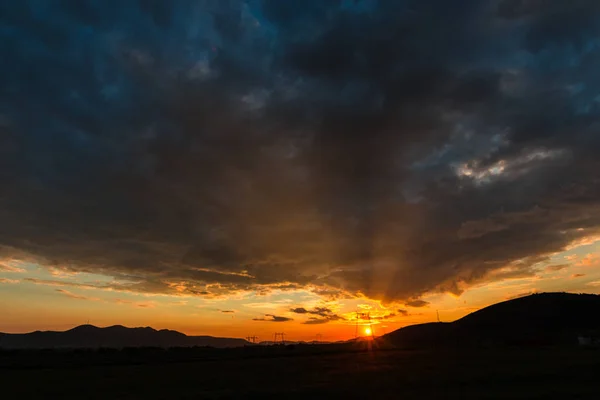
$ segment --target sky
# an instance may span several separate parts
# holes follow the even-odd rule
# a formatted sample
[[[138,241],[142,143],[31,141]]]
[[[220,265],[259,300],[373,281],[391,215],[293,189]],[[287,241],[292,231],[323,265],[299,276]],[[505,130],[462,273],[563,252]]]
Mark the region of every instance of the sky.
[[[490,304],[537,291],[600,292],[600,1],[549,2],[541,0],[194,0],[163,1],[157,0],[0,1],[0,331],[64,330],[82,324],[166,327],[190,334],[270,339],[274,332],[285,332],[289,340],[341,340],[355,336],[358,312],[370,312],[375,335],[416,323],[453,320]]]

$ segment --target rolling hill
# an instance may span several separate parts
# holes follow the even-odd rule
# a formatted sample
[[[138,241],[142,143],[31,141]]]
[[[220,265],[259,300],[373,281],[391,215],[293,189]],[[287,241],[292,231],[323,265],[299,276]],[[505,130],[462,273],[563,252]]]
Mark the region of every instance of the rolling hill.
[[[135,347],[181,347],[204,346],[219,348],[240,347],[250,343],[242,339],[205,336],[188,336],[180,332],[169,330],[156,330],[150,327],[140,328],[128,328],[120,325],[102,328],[91,325],[83,325],[64,332],[48,331],[39,331],[23,334],[14,334],[0,333],[0,348],[11,349],[72,348],[91,348],[108,347],[112,348]]]
[[[409,347],[484,344],[526,344],[577,343],[577,336],[589,332],[600,331],[600,319],[596,317],[600,311],[600,296],[588,294],[552,293],[539,293],[495,304],[472,313],[456,321],[449,323],[431,323],[409,326],[384,335],[383,339],[396,345]]]

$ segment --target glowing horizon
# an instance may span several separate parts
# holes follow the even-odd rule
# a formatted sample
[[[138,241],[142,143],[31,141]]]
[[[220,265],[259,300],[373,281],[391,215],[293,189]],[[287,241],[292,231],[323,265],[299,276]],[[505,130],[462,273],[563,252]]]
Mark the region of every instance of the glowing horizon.
[[[274,331],[285,331],[287,340],[315,340],[318,334],[325,341],[347,340],[355,336],[357,311],[369,311],[375,337],[408,325],[436,321],[438,311],[443,321],[449,322],[491,304],[531,293],[553,291],[600,293],[600,240],[588,240],[576,243],[565,251],[553,255],[539,265],[531,275],[503,277],[512,269],[500,270],[485,280],[468,288],[460,295],[449,293],[432,293],[424,295],[417,301],[398,302],[385,305],[376,300],[363,298],[329,300],[307,290],[277,290],[258,295],[250,291],[232,296],[209,299],[186,295],[172,295],[119,291],[105,285],[114,280],[100,275],[64,273],[57,267],[46,268],[35,264],[13,261],[0,262],[0,311],[4,317],[0,323],[0,333],[24,333],[39,330],[65,330],[87,323],[101,327],[119,325],[130,327],[147,326],[157,329],[171,329],[190,335],[206,335],[228,337],[258,336],[260,340],[269,340]],[[359,318],[358,323],[366,334],[369,323]],[[272,316],[287,319],[277,323]]]

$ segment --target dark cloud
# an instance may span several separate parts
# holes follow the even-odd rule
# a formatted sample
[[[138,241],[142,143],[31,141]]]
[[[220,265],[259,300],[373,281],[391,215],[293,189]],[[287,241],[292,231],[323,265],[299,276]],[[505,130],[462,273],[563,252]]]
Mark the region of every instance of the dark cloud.
[[[300,314],[305,314],[310,313],[305,308],[301,307],[297,308],[293,308],[289,311]]]
[[[389,301],[405,301],[433,291],[459,293],[471,284],[494,278],[496,272],[510,265],[531,274],[533,265],[578,239],[600,234],[600,147],[599,8],[598,1],[546,2],[532,0],[398,1],[303,1],[300,5],[279,0],[210,2],[98,2],[90,0],[43,3],[25,0],[0,4],[0,27],[5,34],[0,49],[0,256],[110,276],[130,291],[218,296],[237,291],[308,288],[331,298],[362,296]]]
[[[291,318],[269,314],[265,314],[265,316],[261,318],[254,318],[251,320],[255,321],[276,322],[283,322],[292,321],[293,319]]]
[[[377,316],[371,316],[370,319],[375,320],[387,320],[396,317],[396,314],[394,313],[390,313],[388,314]]]
[[[337,321],[344,320],[344,318],[338,315],[334,314],[330,314],[325,316],[321,318],[315,317],[310,317],[305,321],[301,323],[310,325],[315,324],[323,324],[328,323],[332,321]]]
[[[323,307],[316,307],[310,310],[305,309],[307,308],[301,307],[297,307],[299,308],[294,308],[290,309],[291,312],[299,314],[312,314],[322,316],[327,316],[332,314],[332,312],[329,308]]]
[[[235,313],[235,311],[233,310],[220,310],[221,313]]]
[[[303,324],[312,325],[324,324],[329,322],[330,320],[327,318],[322,318],[310,317],[309,319],[303,322]]]
[[[429,305],[429,302],[422,300],[412,300],[405,303],[406,306],[417,308],[425,307]]]
[[[425,314],[421,313],[412,313],[405,309],[398,309],[397,312],[398,313],[397,315],[401,317],[416,316],[420,316]],[[393,313],[390,315],[395,316]]]
[[[328,308],[324,307],[315,307],[309,310],[303,307],[299,307],[290,309],[291,312],[299,314],[303,314],[316,315],[320,317],[309,317],[308,320],[304,321],[303,324],[323,324],[332,321],[344,320],[344,318],[336,314]]]

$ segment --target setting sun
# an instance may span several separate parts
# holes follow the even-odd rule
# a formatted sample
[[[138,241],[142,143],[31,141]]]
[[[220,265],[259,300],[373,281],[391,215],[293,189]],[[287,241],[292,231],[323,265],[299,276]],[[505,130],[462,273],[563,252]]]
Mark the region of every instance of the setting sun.
[[[370,328],[366,328],[365,330],[365,334],[367,335],[371,335],[372,334],[372,330]]]

